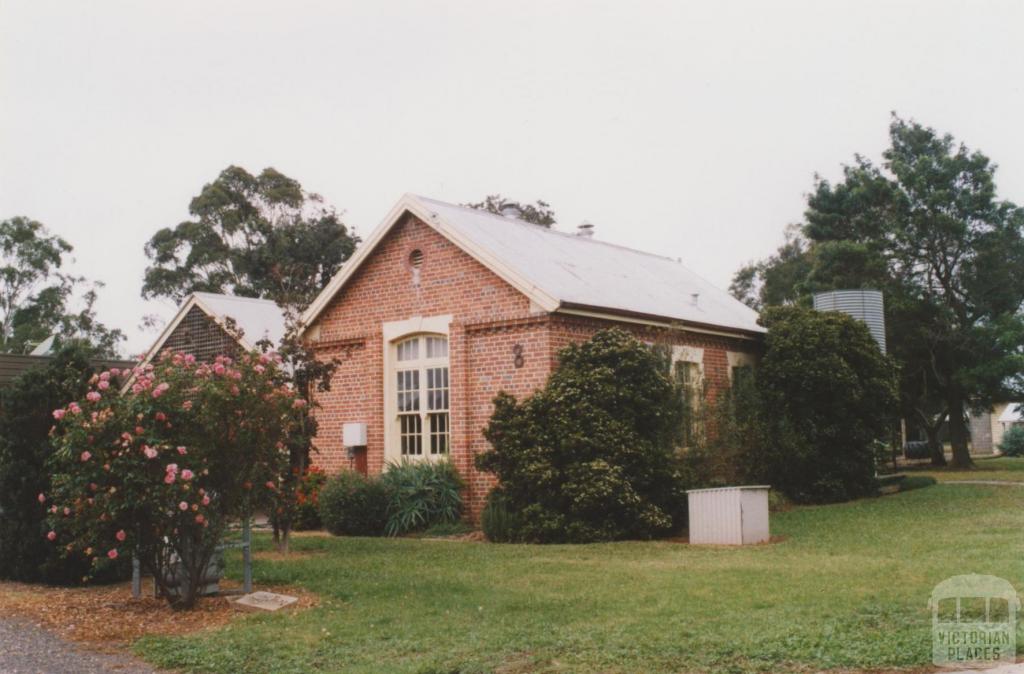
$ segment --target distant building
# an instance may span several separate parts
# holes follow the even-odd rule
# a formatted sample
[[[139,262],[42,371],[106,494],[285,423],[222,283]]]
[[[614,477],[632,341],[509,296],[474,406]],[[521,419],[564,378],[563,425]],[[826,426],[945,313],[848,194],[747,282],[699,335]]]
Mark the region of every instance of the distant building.
[[[997,402],[990,409],[977,414],[973,413],[969,417],[972,447],[974,452],[983,454],[996,453],[1006,431],[1013,425],[1024,425],[1024,404],[1011,402]]]
[[[0,408],[3,407],[6,391],[15,380],[22,375],[34,369],[40,369],[46,366],[53,359],[53,355],[0,354]],[[91,361],[97,369],[108,369],[114,367],[122,369],[127,369],[134,366],[136,362],[113,359],[96,359]]]
[[[167,324],[157,339],[143,357],[142,363],[148,362],[166,349],[192,355],[201,362],[210,362],[218,355],[231,355],[241,351],[252,351],[260,341],[267,340],[276,348],[286,331],[285,313],[274,301],[219,294],[197,292],[189,296],[180,306],[174,317]],[[241,335],[237,337],[229,331],[232,325]]]

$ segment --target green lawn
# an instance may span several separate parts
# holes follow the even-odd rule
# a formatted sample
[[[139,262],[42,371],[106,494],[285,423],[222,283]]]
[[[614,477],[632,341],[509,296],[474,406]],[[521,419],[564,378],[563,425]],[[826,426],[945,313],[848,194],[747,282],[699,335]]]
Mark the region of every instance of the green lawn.
[[[939,485],[895,495],[835,506],[800,508],[772,515],[773,534],[786,537],[783,543],[739,549],[705,549],[665,542],[564,546],[521,546],[406,539],[402,540],[301,537],[295,547],[311,555],[285,562],[260,561],[256,567],[256,583],[294,583],[322,595],[322,605],[306,612],[246,617],[226,628],[186,637],[144,638],[136,650],[153,664],[189,671],[251,672],[731,672],[914,667],[930,663],[930,615],[926,605],[931,587],[948,576],[970,572],[996,574],[1019,586],[1024,568],[1024,488]]]
[[[971,470],[935,469],[927,466],[917,467],[905,472],[911,475],[931,475],[941,482],[946,481],[981,480],[1024,482],[1024,458],[1008,457],[997,457],[993,458],[975,458],[976,468]]]

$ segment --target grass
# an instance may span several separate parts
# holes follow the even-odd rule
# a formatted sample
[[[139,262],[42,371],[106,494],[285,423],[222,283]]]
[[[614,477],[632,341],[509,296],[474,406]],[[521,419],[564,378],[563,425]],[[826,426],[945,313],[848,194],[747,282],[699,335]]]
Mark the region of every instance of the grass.
[[[743,548],[700,548],[667,542],[638,542],[577,546],[518,546],[417,539],[299,538],[294,546],[305,554],[291,561],[260,561],[256,567],[256,584],[296,584],[321,595],[321,605],[309,611],[245,617],[227,627],[184,637],[147,637],[136,643],[136,651],[155,665],[187,671],[236,672],[566,672],[731,672],[836,669],[914,668],[930,664],[930,614],[926,605],[932,586],[949,576],[969,572],[993,574],[1019,584],[1024,565],[1021,530],[1024,519],[1024,488],[942,484],[899,494],[840,505],[798,508],[772,515],[773,534],[784,538],[781,543]],[[1014,470],[1000,465],[992,473]]]
[[[940,482],[972,480],[995,481],[1024,482],[1024,458],[1012,457],[992,457],[990,458],[975,458],[976,469],[964,470],[948,468],[933,468],[927,465],[923,465],[919,468],[915,467],[901,471],[914,475],[930,475]]]

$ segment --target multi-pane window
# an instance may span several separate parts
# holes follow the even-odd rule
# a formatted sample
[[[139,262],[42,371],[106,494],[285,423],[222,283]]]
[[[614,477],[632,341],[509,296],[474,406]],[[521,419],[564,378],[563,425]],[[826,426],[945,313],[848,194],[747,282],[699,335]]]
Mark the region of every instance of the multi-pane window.
[[[396,410],[400,455],[405,457],[440,456],[449,454],[450,441],[448,341],[445,336],[427,335],[408,338],[395,345],[396,369]]]
[[[683,441],[685,447],[693,447],[697,441],[700,428],[699,421],[700,406],[703,392],[700,366],[697,362],[677,361],[675,365],[675,374],[681,386],[685,406],[684,429],[684,436]]]

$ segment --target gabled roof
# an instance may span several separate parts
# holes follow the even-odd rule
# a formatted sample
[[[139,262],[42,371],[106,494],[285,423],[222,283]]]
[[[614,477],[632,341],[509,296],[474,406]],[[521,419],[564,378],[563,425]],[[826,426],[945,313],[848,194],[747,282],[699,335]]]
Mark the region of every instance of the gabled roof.
[[[145,354],[142,363],[148,362],[160,352],[164,344],[188,313],[196,306],[220,325],[225,326],[229,317],[244,334],[238,341],[244,350],[253,350],[257,342],[266,339],[276,346],[286,333],[286,322],[284,310],[271,300],[238,297],[220,294],[197,292],[189,296],[180,306],[174,317],[165,327],[156,341]]]
[[[541,227],[519,220],[409,194],[402,198],[301,317],[304,325],[310,326],[390,230],[410,212],[511,284],[545,311],[638,318],[723,329],[727,332],[764,333],[764,329],[756,323],[758,313],[672,259]]]

